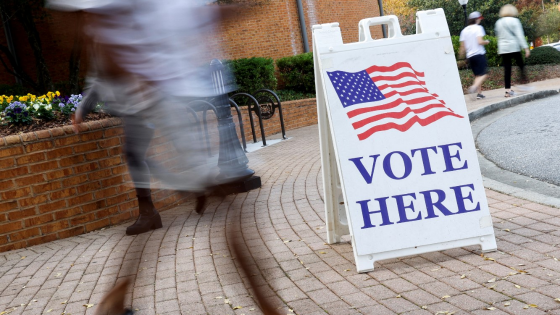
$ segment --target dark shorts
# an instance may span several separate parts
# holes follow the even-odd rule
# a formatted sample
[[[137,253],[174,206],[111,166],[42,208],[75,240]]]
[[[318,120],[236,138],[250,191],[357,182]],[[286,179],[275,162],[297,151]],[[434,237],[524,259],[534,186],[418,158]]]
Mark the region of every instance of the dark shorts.
[[[469,64],[475,76],[481,76],[487,74],[487,60],[485,55],[475,55],[467,59],[469,63]]]

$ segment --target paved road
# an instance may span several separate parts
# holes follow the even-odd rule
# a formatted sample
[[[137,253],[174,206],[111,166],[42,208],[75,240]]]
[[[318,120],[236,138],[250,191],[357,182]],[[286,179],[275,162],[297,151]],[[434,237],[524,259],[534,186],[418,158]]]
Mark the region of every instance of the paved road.
[[[557,95],[528,103],[517,107],[509,114],[498,119],[481,131],[477,139],[477,145],[483,155],[501,168],[520,174],[531,177],[560,186],[560,95]]]
[[[192,202],[162,213],[165,228],[135,237],[123,235],[127,224],[16,251],[0,254],[0,312],[10,310],[12,314],[93,314],[102,296],[119,279],[130,277],[134,284],[127,296],[127,303],[142,314],[261,314],[249,288],[247,278],[238,269],[230,251],[226,231],[239,228],[253,268],[260,290],[270,297],[284,314],[402,314],[413,315],[454,314],[560,314],[560,303],[553,300],[560,297],[560,252],[560,225],[559,210],[487,190],[499,251],[482,257],[478,247],[474,246],[378,262],[373,273],[356,274],[351,244],[347,242],[334,245],[325,245],[323,198],[317,125],[288,132],[292,139],[250,154],[251,165],[262,177],[263,185],[261,189],[223,199],[213,199],[203,217],[194,213]]]

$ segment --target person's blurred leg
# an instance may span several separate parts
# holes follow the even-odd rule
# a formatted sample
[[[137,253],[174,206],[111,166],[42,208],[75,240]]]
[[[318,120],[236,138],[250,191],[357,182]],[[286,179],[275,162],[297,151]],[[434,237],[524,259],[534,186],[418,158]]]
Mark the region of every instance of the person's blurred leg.
[[[159,214],[156,210],[151,199],[150,182],[150,170],[146,161],[146,154],[151,140],[154,134],[154,129],[149,126],[142,118],[135,116],[123,116],[124,127],[125,145],[124,144],[125,155],[130,174],[136,190],[139,207],[139,216],[134,224],[128,227],[126,231],[126,235],[137,235],[148,231],[162,227],[161,218]]]
[[[502,59],[504,67],[504,77],[505,89],[507,90],[511,88],[511,66],[512,68],[511,61],[511,54],[507,53],[509,54],[504,54],[502,55]]]
[[[527,83],[526,73],[525,71],[525,67],[523,59],[521,52],[515,52],[513,56],[515,59],[517,65],[518,65],[520,73],[522,85],[523,84]]]

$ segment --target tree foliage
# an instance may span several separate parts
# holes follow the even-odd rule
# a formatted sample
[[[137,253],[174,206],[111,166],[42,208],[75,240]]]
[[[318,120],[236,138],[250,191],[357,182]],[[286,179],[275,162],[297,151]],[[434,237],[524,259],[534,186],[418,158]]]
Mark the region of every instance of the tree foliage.
[[[538,17],[537,21],[537,25],[536,32],[537,36],[548,36],[552,35],[554,39],[558,39],[558,35],[560,32],[560,8],[554,5],[548,5],[543,13]]]
[[[559,13],[557,8],[558,0],[519,0],[515,1],[507,0],[470,0],[467,5],[467,14],[474,11],[478,11],[482,13],[484,19],[481,24],[489,35],[494,35],[494,25],[499,18],[499,11],[502,6],[513,2],[519,10],[519,18],[522,24],[526,36],[531,41],[547,32],[554,32],[554,26],[559,26],[560,24],[556,17]],[[403,34],[411,34],[415,33],[415,11],[428,10],[438,8],[442,8],[445,13],[451,35],[459,35],[465,24],[465,18],[462,6],[455,0],[384,0],[385,13],[397,15],[400,19]],[[547,7],[552,9],[543,10]]]

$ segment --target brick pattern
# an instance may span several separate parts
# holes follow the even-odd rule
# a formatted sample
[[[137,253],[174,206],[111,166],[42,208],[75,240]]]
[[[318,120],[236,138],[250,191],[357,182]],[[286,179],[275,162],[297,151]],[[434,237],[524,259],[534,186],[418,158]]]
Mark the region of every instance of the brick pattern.
[[[75,134],[70,126],[0,138],[0,164],[2,168],[0,175],[0,252],[11,250],[43,243],[84,233],[135,218],[138,212],[134,189],[130,183],[125,161],[121,155],[122,129],[120,119],[113,118],[100,121],[85,123],[80,126],[81,133]],[[177,192],[160,191],[156,189],[152,192],[157,209],[165,209],[180,202],[186,196]],[[156,148],[162,150],[166,148],[165,142]]]
[[[0,252],[16,249],[88,232],[135,218],[138,210],[134,191],[128,177],[125,161],[121,155],[122,147],[122,131],[120,119],[112,119],[82,124],[80,134],[74,134],[71,126],[0,138],[0,165],[4,166],[0,174]],[[317,124],[315,98],[283,103],[283,111],[286,130]],[[156,137],[152,142],[148,154],[168,167],[173,167],[173,147],[164,137]],[[163,210],[186,198],[179,193],[154,189],[152,194],[156,207]],[[281,132],[279,117],[277,112],[271,119],[264,121],[264,128],[267,136]],[[215,117],[208,115],[209,142],[215,147],[219,142]],[[241,108],[247,142],[252,142],[252,135],[246,106]],[[260,130],[257,118],[253,112],[258,142],[260,140]],[[234,120],[238,126],[237,113],[233,109]]]
[[[316,98],[308,99],[294,101],[290,101],[282,103],[282,107],[285,129],[290,130],[317,124],[317,111]],[[274,114],[270,119],[263,120],[263,126],[265,131],[265,135],[267,136],[281,132],[281,127],[278,110],[277,108]],[[240,110],[242,114],[245,136],[248,143],[252,142],[252,135],[249,117],[247,107],[243,106]],[[261,132],[256,113],[252,113],[257,141],[261,141]],[[236,111],[232,109],[232,115],[237,126],[239,125]]]
[[[252,57],[270,57],[274,59],[304,53],[296,2],[292,0],[274,0],[262,5],[245,8],[243,13],[230,20],[224,21],[215,36],[209,36],[212,52],[212,58],[233,59]],[[379,12],[377,0],[303,0],[310,50],[312,37],[311,27],[316,24],[339,22],[344,42],[354,42],[358,40],[358,23],[361,19],[379,16]],[[75,14],[48,10],[49,18],[37,22],[37,28],[41,36],[45,58],[54,81],[56,82],[68,80],[68,61],[75,34]],[[15,47],[21,64],[30,75],[35,74],[35,61],[24,31],[18,23],[11,24]],[[0,83],[11,84],[15,82],[14,77],[3,70],[0,74]],[[381,27],[372,27],[373,38],[381,38]],[[86,74],[86,55],[83,51],[82,59],[81,76]],[[4,36],[0,36],[0,44],[6,45]]]
[[[274,303],[282,314],[481,314],[560,314],[560,304],[554,300],[560,296],[559,227],[558,209],[486,190],[494,225],[499,251],[481,255],[478,245],[376,262],[374,272],[356,274],[350,238],[344,236],[342,244],[326,245],[320,156],[316,125],[291,131],[292,139],[249,154],[250,165],[262,178],[262,188],[246,193],[211,199],[203,216],[194,213],[191,200],[162,214],[164,228],[135,237],[124,235],[125,225],[119,226],[0,255],[0,310],[25,315],[50,313],[93,314],[104,294],[118,281],[127,276],[134,283],[126,297],[126,305],[138,310],[136,314],[262,314],[247,283],[250,276],[259,284],[258,289]],[[240,272],[229,246],[230,239],[225,235],[232,230],[237,230],[253,270],[249,276]],[[94,304],[86,310],[84,304]]]

